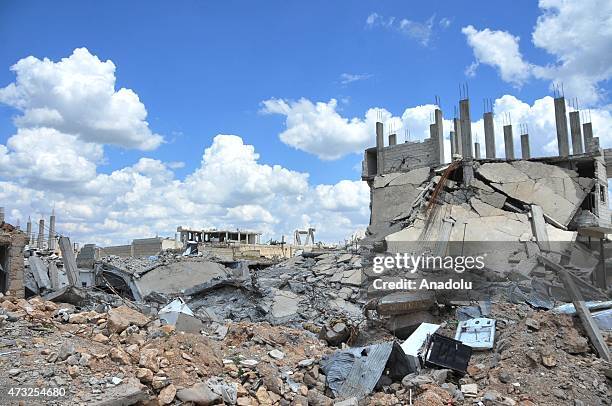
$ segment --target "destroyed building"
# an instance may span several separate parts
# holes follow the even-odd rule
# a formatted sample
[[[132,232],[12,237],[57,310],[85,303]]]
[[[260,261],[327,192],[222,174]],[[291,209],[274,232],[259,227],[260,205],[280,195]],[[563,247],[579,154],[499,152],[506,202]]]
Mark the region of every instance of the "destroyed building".
[[[283,243],[270,243],[266,244],[261,242],[261,237],[262,233],[257,231],[237,229],[233,230],[225,229],[209,229],[203,230],[179,226],[177,229],[183,247],[201,253],[205,255],[216,257],[225,261],[230,261],[242,259],[273,258],[290,258],[295,252],[298,247]]]
[[[130,244],[111,246],[100,248],[104,255],[115,255],[121,257],[143,257],[156,255],[165,250],[172,250],[182,248],[182,245],[175,239],[159,237],[153,237],[151,238],[146,238],[134,239]],[[87,257],[92,256],[88,251],[94,248],[88,247]]]
[[[24,269],[23,250],[26,244],[27,237],[24,233],[7,223],[6,224],[3,218],[0,222],[0,293],[4,293],[10,291],[18,297],[24,297]]]
[[[486,157],[480,157],[480,146],[472,141],[469,99],[460,100],[460,117],[453,120],[454,128],[450,129],[451,163],[445,162],[442,111],[436,108],[429,139],[419,142],[396,143],[396,134],[389,134],[386,146],[382,122],[376,124],[376,147],[367,149],[364,156],[362,178],[371,188],[371,214],[367,237],[373,241],[384,241],[390,251],[401,251],[401,242],[420,241],[436,241],[441,245],[455,241],[536,241],[541,247],[551,241],[581,241],[597,248],[603,259],[606,235],[611,233],[607,183],[612,163],[612,149],[600,150],[598,137],[593,137],[591,122],[580,125],[578,112],[570,113],[572,154],[569,153],[564,97],[557,97],[555,104],[559,157],[530,157],[529,136],[522,125],[521,159],[515,159],[511,125],[504,126],[506,157],[495,157],[495,139],[492,112],[485,112],[484,119]],[[596,274],[601,288],[606,288],[605,258]]]
[[[34,280],[28,301],[14,296],[0,297],[0,370],[0,385],[33,385],[44,377],[53,388],[71,388],[70,396],[57,400],[57,404],[133,404],[151,402],[161,404],[300,405],[522,405],[605,405],[612,396],[609,346],[612,342],[612,311],[605,265],[609,260],[610,215],[606,187],[612,155],[599,147],[589,122],[582,125],[584,137],[578,137],[579,123],[571,112],[572,150],[570,154],[563,101],[555,101],[560,156],[531,158],[528,133],[521,134],[520,160],[511,144],[513,127],[505,128],[507,155],[496,158],[492,111],[485,113],[485,157],[470,136],[469,100],[462,100],[450,137],[452,162],[445,162],[442,112],[437,108],[427,141],[398,144],[394,133],[385,146],[383,124],[376,123],[376,147],[365,150],[362,176],[371,189],[371,219],[366,238],[358,245],[332,248],[314,244],[314,229],[296,230],[293,244],[261,244],[258,232],[178,228],[180,248],[164,250],[164,239],[135,240],[109,256],[102,247],[86,244],[77,255],[67,236],[58,239],[61,258],[46,250],[30,249],[26,271]],[[375,258],[420,249],[453,256],[481,248],[483,242],[496,249],[483,270],[472,275],[479,286],[494,288],[484,296],[459,298],[454,290],[376,289],[376,280],[391,284],[407,276],[397,272],[382,277],[375,270]]]

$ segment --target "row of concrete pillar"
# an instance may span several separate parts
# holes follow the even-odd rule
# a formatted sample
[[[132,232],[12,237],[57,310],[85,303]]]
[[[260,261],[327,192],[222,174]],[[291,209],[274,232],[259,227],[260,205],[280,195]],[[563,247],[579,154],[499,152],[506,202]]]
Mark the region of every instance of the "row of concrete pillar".
[[[472,143],[470,110],[469,99],[461,99],[459,105],[459,118],[453,118],[453,128],[450,132],[450,140],[451,156],[461,155],[464,160],[481,159],[480,142]],[[569,113],[572,147],[572,154],[579,154],[591,151],[594,147],[592,127],[590,122],[581,125],[579,111],[574,111]],[[564,97],[554,98],[555,117],[559,150],[559,156],[569,156],[568,132],[565,102]],[[483,116],[485,139],[485,158],[490,159],[496,158],[496,151],[493,112],[485,112]],[[444,163],[444,155],[442,113],[441,109],[435,109],[435,122],[430,125],[430,137],[439,141],[440,163]],[[381,174],[384,167],[383,148],[384,144],[383,123],[376,122],[377,148],[377,172]],[[505,159],[515,159],[513,132],[512,124],[503,125]],[[521,159],[527,159],[531,158],[529,135],[526,130],[520,135]],[[389,145],[397,145],[397,139],[396,134],[389,134]]]
[[[480,142],[474,142],[472,151],[471,123],[468,98],[460,101],[460,117],[453,120],[454,129],[450,131],[451,156],[457,154],[469,159],[473,158],[481,160]],[[495,133],[494,130],[493,112],[485,112],[483,116],[485,135],[485,157],[489,159],[496,159]],[[503,126],[505,150],[505,155],[507,159],[515,159],[512,125]],[[529,135],[525,133],[521,135],[521,150],[523,159],[530,159]]]
[[[593,144],[594,138],[593,136],[592,123],[588,122],[581,125],[579,111],[573,111],[569,113],[569,123],[571,138],[573,155],[590,152],[597,147]],[[559,156],[570,156],[569,146],[568,127],[567,123],[565,98],[562,96],[554,99],[555,117]]]
[[[41,218],[39,221],[37,238],[35,240],[32,228],[32,222],[29,217],[26,227],[26,233],[28,237],[28,244],[31,245],[36,244],[37,249],[44,249],[44,236],[45,220]],[[53,211],[50,217],[49,222],[48,239],[47,248],[50,250],[54,250],[57,248],[56,243],[56,234],[55,229],[56,217]]]

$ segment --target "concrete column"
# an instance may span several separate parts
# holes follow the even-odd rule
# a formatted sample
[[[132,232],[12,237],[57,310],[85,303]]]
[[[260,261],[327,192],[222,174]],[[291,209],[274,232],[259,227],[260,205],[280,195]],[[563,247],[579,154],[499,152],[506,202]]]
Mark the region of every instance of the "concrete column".
[[[384,170],[384,157],[383,150],[384,146],[383,123],[377,121],[376,126],[376,138],[377,160],[377,174],[382,174]]]
[[[441,109],[436,109],[434,113],[436,128],[436,136],[438,148],[439,158],[439,163],[441,164],[445,163],[444,143],[443,120],[443,115]]]
[[[474,144],[474,153],[475,159],[479,159],[481,158],[480,149],[480,143],[476,142]]]
[[[451,162],[453,158],[453,157],[456,153],[455,142],[455,133],[454,131],[450,131],[450,137],[449,135],[450,140],[451,156]]]
[[[495,138],[494,129],[493,112],[486,112],[483,116],[484,123],[485,143],[486,154],[486,158],[495,158]]]
[[[76,264],[76,260],[74,252],[74,248],[71,243],[69,237],[60,237],[59,241],[59,245],[65,272],[69,282],[70,286],[80,287],[79,278],[79,272]],[[133,256],[133,252],[131,252],[131,256]],[[133,249],[133,244],[131,245],[132,249]]]
[[[460,121],[461,127],[462,149],[464,158],[472,158],[472,146],[471,125],[470,110],[469,103],[469,99],[460,100]]]
[[[463,175],[463,179],[464,185],[470,185],[474,178],[473,161],[470,157],[470,159],[464,159],[462,162]]]
[[[580,120],[579,111],[574,111],[569,113],[570,126],[572,145],[572,155],[581,154],[585,151],[582,144],[582,140],[581,125]]]
[[[453,122],[454,129],[455,135],[455,148],[456,154],[462,155],[462,140],[461,131],[460,120],[454,117]]]
[[[568,135],[565,100],[564,97],[559,97],[554,99],[555,114],[556,128],[557,134],[559,155],[564,157],[569,156],[569,146]]]
[[[504,137],[505,149],[505,153],[506,159],[515,159],[514,152],[513,140],[513,136],[512,125],[507,125],[503,127]]]
[[[37,242],[37,248],[39,249],[43,249],[44,235],[44,219],[40,219],[39,224],[39,228]]]
[[[50,215],[49,229],[48,246],[49,250],[55,250],[56,246],[55,241],[56,243],[55,237],[56,237],[55,233],[55,229],[56,217],[53,209],[51,216]]]
[[[5,214],[4,207],[0,207],[0,224],[4,223],[5,221]]]
[[[389,146],[398,144],[397,143],[397,135],[395,134],[391,134],[388,136]]]
[[[525,133],[526,134],[521,134],[521,147],[522,159],[530,159],[530,150],[529,139],[529,135]]]
[[[590,147],[591,140],[593,139],[593,133],[592,124],[593,123],[589,122],[588,123],[584,123],[582,126],[583,131],[584,143],[585,151],[588,152],[592,152],[589,147]]]
[[[28,217],[27,225],[26,227],[26,231],[27,237],[26,244],[29,245],[32,243],[32,224],[31,219],[32,218]]]

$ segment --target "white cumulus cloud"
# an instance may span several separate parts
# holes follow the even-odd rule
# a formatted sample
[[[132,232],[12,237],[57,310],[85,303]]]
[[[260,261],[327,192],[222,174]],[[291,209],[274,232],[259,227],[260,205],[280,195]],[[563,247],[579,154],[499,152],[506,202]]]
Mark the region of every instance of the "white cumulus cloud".
[[[462,29],[462,33],[466,36],[468,43],[472,48],[477,62],[468,68],[468,75],[473,75],[476,67],[480,63],[489,65],[499,69],[500,75],[503,80],[514,84],[520,86],[525,83],[530,76],[531,66],[524,61],[519,49],[519,38],[504,31],[496,31],[488,29],[479,30],[470,25]]]
[[[10,68],[16,75],[16,81],[0,89],[0,102],[16,108],[22,113],[14,119],[18,128],[52,128],[62,133],[74,135],[82,141],[103,144],[111,144],[129,148],[148,150],[157,148],[163,141],[163,137],[151,131],[146,120],[147,112],[144,105],[134,91],[125,88],[115,89],[115,64],[109,60],[103,62],[85,48],[78,48],[68,57],[55,62],[45,58],[41,60],[31,55],[20,60]]]
[[[476,61],[465,71],[468,75],[473,74],[479,63],[490,65],[498,69],[501,77],[505,81],[520,86],[533,77],[556,83],[563,83],[566,95],[579,98],[584,105],[595,105],[604,100],[606,93],[601,87],[601,83],[609,80],[612,76],[612,2],[604,0],[587,0],[579,2],[568,0],[539,0],[539,7],[542,12],[535,24],[532,34],[532,42],[534,46],[547,52],[553,59],[546,65],[533,64],[524,59],[519,49],[519,38],[506,31],[487,29],[478,30],[470,25],[461,29],[473,50]]]

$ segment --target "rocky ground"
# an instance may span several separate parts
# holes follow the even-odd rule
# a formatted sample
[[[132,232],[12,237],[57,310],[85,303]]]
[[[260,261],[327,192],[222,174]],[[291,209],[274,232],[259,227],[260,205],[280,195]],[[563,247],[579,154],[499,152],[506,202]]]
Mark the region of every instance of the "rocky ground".
[[[191,401],[196,404],[281,405],[330,405],[335,403],[326,387],[326,379],[319,367],[320,359],[335,350],[309,330],[270,325],[266,323],[228,322],[228,332],[222,340],[213,340],[202,335],[184,334],[125,305],[104,312],[80,311],[71,305],[44,301],[39,298],[24,300],[8,296],[1,299],[0,354],[0,386],[5,391],[12,387],[63,388],[67,391],[64,397],[28,397],[17,399],[3,393],[0,397],[2,404],[66,404],[119,404],[122,399],[140,400],[143,404],[183,404]],[[457,377],[449,370],[425,370],[419,375],[408,375],[400,382],[381,381],[373,394],[359,403],[382,405],[405,404],[426,405],[470,405],[474,404],[537,405],[606,405],[612,397],[609,375],[610,365],[600,360],[592,351],[577,319],[544,311],[534,311],[528,305],[493,305],[491,316],[498,322],[496,344],[493,350],[473,353],[466,377]],[[451,319],[442,326],[442,333],[453,337],[456,321]]]

